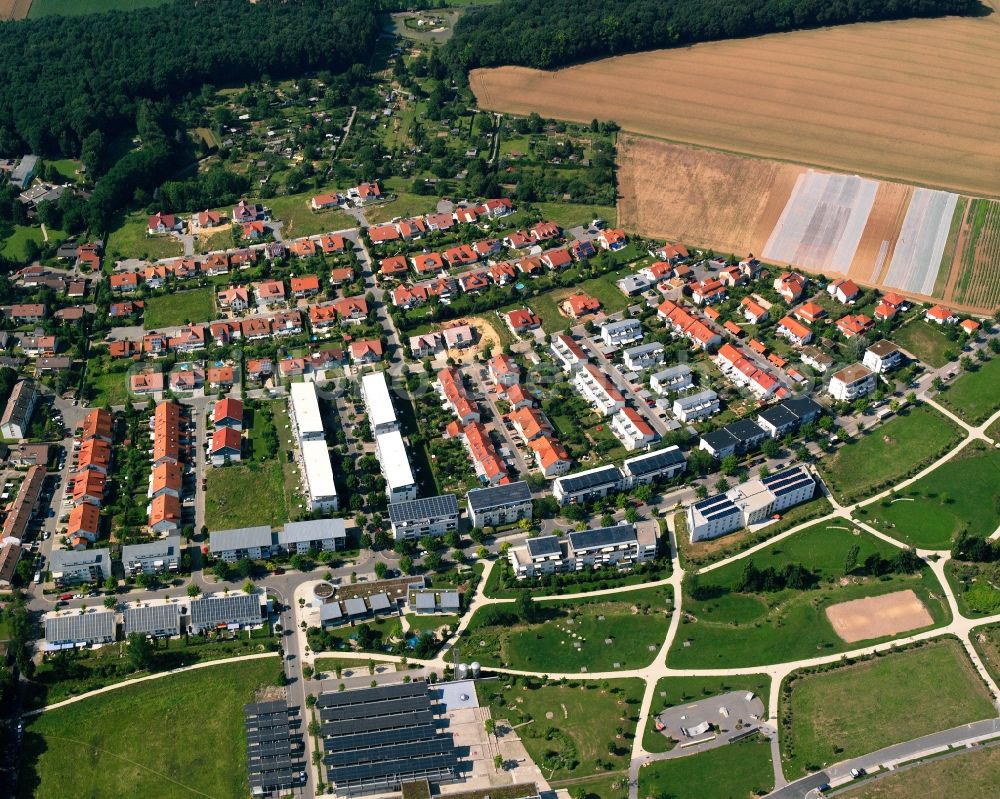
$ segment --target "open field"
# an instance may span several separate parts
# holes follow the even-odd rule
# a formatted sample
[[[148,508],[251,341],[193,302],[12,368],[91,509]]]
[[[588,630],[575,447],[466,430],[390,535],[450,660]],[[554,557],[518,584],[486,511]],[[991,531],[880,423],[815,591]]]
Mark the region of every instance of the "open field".
[[[957,357],[958,348],[957,343],[948,338],[940,326],[928,322],[921,318],[915,318],[896,330],[893,336],[894,341],[901,347],[929,366],[939,368]]]
[[[684,617],[675,642],[668,654],[668,665],[675,668],[705,668],[748,667],[842,651],[851,648],[838,635],[827,616],[826,608],[848,601],[913,589],[936,625],[945,621],[949,613],[938,597],[940,589],[929,568],[914,574],[886,574],[881,577],[865,576],[863,568],[855,567],[848,576],[844,573],[851,547],[858,546],[857,563],[862,565],[873,553],[889,560],[900,550],[839,520],[817,524],[756,553],[750,558],[737,561],[698,576],[696,585],[686,580],[683,606]],[[771,567],[780,575],[789,565],[798,564],[812,574],[812,587],[754,592],[739,591],[746,570],[751,563],[761,573]]]
[[[734,691],[750,691],[760,697],[766,708],[771,684],[770,676],[764,674],[718,677],[674,677],[660,678],[657,682],[646,728],[643,732],[643,747],[650,752],[661,752],[670,750],[675,743],[654,728],[654,717],[664,709],[678,705],[696,702],[704,698],[721,695]]]
[[[541,212],[546,220],[554,222],[565,230],[576,226],[587,225],[594,219],[601,219],[610,225],[614,225],[617,218],[617,211],[615,207],[561,202],[539,202],[534,204]]]
[[[29,260],[28,241],[34,242],[39,249],[46,243],[40,227],[21,225],[15,225],[11,235],[0,242],[0,255],[22,262]],[[67,237],[64,232],[56,230],[47,230],[49,242],[59,243]]]
[[[355,227],[357,224],[353,217],[338,208],[328,209],[321,211],[313,211],[309,204],[311,197],[319,192],[311,191],[298,194],[279,196],[259,201],[272,210],[272,218],[283,222],[282,235],[285,239],[313,235]]]
[[[197,289],[151,297],[146,300],[143,317],[144,328],[151,329],[179,326],[187,322],[196,323],[206,322],[215,318],[215,295],[211,286]]]
[[[842,503],[849,503],[869,496],[919,470],[960,440],[959,429],[954,423],[928,406],[918,406],[865,433],[861,437],[843,445],[832,455],[818,460],[817,464],[828,486]]]
[[[122,11],[153,7],[165,4],[170,0],[33,0],[29,15],[32,19],[45,16],[58,15],[72,16],[107,12],[113,10],[118,10]]]
[[[968,371],[959,376],[942,392],[937,396],[936,400],[970,424],[981,424],[1000,407],[1000,358],[995,357],[982,364],[977,364],[975,371]]]
[[[879,183],[872,208],[861,236],[848,273],[851,277],[869,284],[878,284],[888,267],[908,209],[913,189],[902,184],[883,181]]]
[[[594,672],[639,668],[649,664],[662,644],[668,625],[667,611],[670,606],[670,588],[662,587],[622,592],[611,597],[547,602],[539,605],[540,622],[531,624],[519,621],[497,625],[483,623],[491,619],[487,609],[480,609],[473,617],[461,646],[464,657],[477,660],[485,666],[496,665],[554,673],[574,673],[585,669]]]
[[[8,21],[19,20],[27,18],[32,5],[32,0],[0,0],[0,21]]]
[[[529,754],[549,780],[572,779],[605,773],[594,764],[599,759],[611,765],[609,770],[624,770],[628,768],[632,733],[635,729],[643,688],[641,680],[613,680],[602,686],[593,681],[541,686],[532,678],[530,686],[514,685],[502,674],[498,680],[477,682],[477,691],[480,703],[491,708],[491,718],[519,726],[517,732]],[[608,749],[612,741],[617,749],[613,754]]]
[[[959,251],[955,254],[955,261],[961,267],[956,272],[956,280],[949,295],[958,303],[993,308],[1000,307],[1000,285],[996,280],[996,266],[1000,257],[1000,202],[976,199],[970,202],[961,227]]]
[[[1000,142],[995,135],[995,122],[1000,112],[1000,53],[984,43],[995,39],[1000,22],[995,14],[976,18],[927,19],[850,25],[717,42],[610,58],[551,72],[514,67],[473,71],[469,78],[481,106],[492,110],[554,117],[585,123],[594,118],[615,120],[627,131],[703,146],[995,197],[1000,169]]]
[[[986,749],[979,748],[956,752],[954,756],[941,757],[888,775],[867,783],[853,790],[836,794],[842,799],[910,799],[917,796],[933,797],[958,796],[988,796],[994,794],[1000,779],[1000,747],[994,746]]]
[[[266,524],[277,526],[284,524],[289,518],[282,465],[277,458],[263,463],[250,462],[208,469],[205,508],[205,524],[212,530],[227,529]]]
[[[989,694],[958,641],[946,638],[917,648],[794,679],[790,700],[784,699],[782,713],[791,712],[792,734],[782,736],[783,758],[789,777],[799,776],[811,768],[850,758],[964,723],[992,717],[995,713]]]
[[[983,661],[984,665],[995,681],[1000,679],[1000,625],[994,624],[977,629],[971,638],[974,646]]]
[[[912,589],[874,597],[866,597],[829,606],[826,610],[827,617],[839,637],[849,643],[875,638],[895,635],[933,624],[933,619]]]
[[[855,515],[877,529],[918,548],[935,549],[948,549],[957,535],[963,530],[976,537],[989,537],[1000,524],[1000,510],[995,501],[997,485],[1000,481],[1000,453],[984,444],[974,443],[964,448],[961,453],[903,491],[898,498],[889,498],[857,510]]]
[[[233,799],[248,795],[242,705],[253,700],[256,688],[272,684],[282,669],[277,657],[202,669],[132,686],[40,715],[26,723],[19,787],[20,798],[51,799],[73,795],[121,797],[125,799],[155,796],[159,799],[187,799],[196,795]],[[169,730],[171,734],[153,734],[157,730]]]
[[[774,778],[768,741],[758,734],[742,741],[679,759],[656,762],[641,768],[639,774],[639,796],[668,797],[672,799],[744,799],[765,794],[774,787]]]
[[[183,255],[183,246],[179,240],[171,235],[147,236],[147,216],[141,213],[132,214],[125,218],[117,228],[109,233],[107,243],[107,255],[116,260],[132,258],[155,260],[165,258]]]

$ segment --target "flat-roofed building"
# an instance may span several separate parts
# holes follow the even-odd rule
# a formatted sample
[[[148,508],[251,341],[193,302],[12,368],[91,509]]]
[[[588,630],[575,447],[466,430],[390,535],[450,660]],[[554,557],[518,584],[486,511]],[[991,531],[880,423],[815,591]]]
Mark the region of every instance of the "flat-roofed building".
[[[121,554],[122,564],[126,575],[134,575],[142,573],[150,574],[179,571],[182,553],[181,546],[181,539],[179,535],[170,535],[163,539],[144,544],[123,545]]]
[[[623,363],[629,370],[639,371],[663,364],[666,358],[664,346],[658,342],[647,343],[628,348],[623,351]]]
[[[797,465],[764,478],[749,480],[730,489],[726,492],[706,498],[689,506],[686,513],[689,532],[692,542],[711,539],[748,526],[764,522],[771,516],[783,510],[811,499],[815,491],[815,480],[804,466]]]
[[[680,396],[675,399],[672,408],[673,415],[679,420],[685,422],[694,421],[711,416],[719,412],[720,406],[717,393],[709,389]]]
[[[75,610],[57,615],[50,615],[44,619],[44,649],[49,651],[107,644],[113,642],[116,637],[116,628],[115,613],[108,611],[91,610],[81,613]]]
[[[214,595],[192,599],[190,605],[190,632],[197,634],[202,632],[221,628],[234,629],[259,626],[266,619],[266,598],[262,592],[249,593],[237,592],[226,595]]]
[[[563,543],[557,535],[548,535],[528,539],[523,546],[511,547],[508,551],[508,558],[515,576],[519,579],[530,578],[543,574],[551,573],[565,569],[566,559]]]
[[[21,439],[26,437],[31,419],[38,399],[38,394],[34,381],[27,378],[17,382],[10,396],[0,421],[0,432],[6,439]]]
[[[328,448],[325,439],[307,439],[300,442],[300,451],[303,470],[303,476],[310,509],[322,511],[336,510],[339,502]]]
[[[274,538],[270,525],[255,526],[210,532],[210,539],[209,544],[212,555],[227,562],[233,562],[246,558],[253,560],[258,560],[269,557],[273,552]]]
[[[467,494],[467,506],[468,516],[473,527],[500,526],[515,523],[521,519],[532,519],[533,507],[531,491],[526,481],[518,481],[513,483],[470,490]]]
[[[124,627],[124,634],[128,636],[134,633],[154,637],[173,637],[178,636],[182,633],[181,607],[178,603],[169,601],[137,606],[128,605],[123,609]]]
[[[389,390],[386,372],[379,371],[364,375],[362,379],[361,391],[364,401],[369,424],[374,435],[398,429],[398,421]]]
[[[677,444],[662,449],[625,459],[621,469],[627,489],[640,484],[653,482],[659,480],[672,480],[684,472],[686,468],[686,459]]]
[[[579,571],[587,567],[596,568],[615,567],[621,569],[629,568],[637,563],[654,559],[656,555],[658,522],[654,520],[646,520],[634,524],[626,523],[583,531],[572,532],[568,534],[569,556],[572,561],[572,568]]]
[[[375,436],[376,452],[386,484],[386,490],[390,503],[415,499],[417,495],[417,484],[412,472],[404,442],[400,431],[394,430]]]
[[[662,396],[672,393],[678,393],[694,387],[692,368],[685,364],[679,364],[652,374],[650,381],[651,389]]]
[[[49,561],[49,570],[55,583],[59,585],[68,585],[88,582],[100,582],[112,575],[110,552],[106,549],[88,549],[84,550],[52,550]]]
[[[553,495],[561,505],[590,502],[608,495],[613,491],[620,490],[623,478],[619,469],[613,465],[608,465],[559,477],[553,482]]]
[[[606,416],[612,415],[625,406],[625,398],[616,385],[602,371],[592,364],[586,363],[575,374],[573,378],[573,384],[578,393],[601,413]]]
[[[290,415],[298,438],[302,441],[314,439],[319,440],[325,440],[325,436],[321,413],[319,408],[317,390],[314,382],[291,383],[290,396]]]
[[[347,537],[344,519],[319,519],[287,523],[278,534],[278,545],[289,554],[305,554],[311,551],[334,551],[346,548]]]
[[[416,540],[426,535],[440,536],[457,529],[459,512],[455,495],[448,494],[437,496],[389,503],[388,509],[392,531],[396,540]]]
[[[643,336],[641,321],[636,319],[624,319],[624,320],[608,322],[600,326],[600,335],[605,345],[609,347],[618,347],[642,340]]]

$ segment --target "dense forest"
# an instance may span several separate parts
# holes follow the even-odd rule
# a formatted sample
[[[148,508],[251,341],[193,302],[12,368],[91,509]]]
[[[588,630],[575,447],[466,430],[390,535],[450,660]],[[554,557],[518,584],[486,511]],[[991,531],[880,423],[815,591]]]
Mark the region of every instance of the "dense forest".
[[[442,57],[458,76],[475,67],[518,65],[547,69],[612,55],[788,30],[867,21],[981,13],[982,7],[978,0],[508,0],[500,4],[478,8],[463,16],[456,25],[454,35],[442,51]]]
[[[90,156],[98,135],[108,142],[123,130],[133,130],[140,101],[174,100],[199,93],[203,85],[245,84],[267,76],[274,78],[299,75],[310,70],[341,72],[357,62],[367,62],[379,32],[377,0],[218,0],[177,0],[159,8],[79,17],[53,17],[0,24],[0,155],[10,156],[29,151],[45,156]]]

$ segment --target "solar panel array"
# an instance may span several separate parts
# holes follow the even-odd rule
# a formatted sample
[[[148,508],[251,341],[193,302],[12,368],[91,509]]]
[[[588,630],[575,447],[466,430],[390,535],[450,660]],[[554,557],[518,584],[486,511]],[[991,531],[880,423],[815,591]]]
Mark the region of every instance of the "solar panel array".
[[[615,465],[603,467],[576,474],[559,477],[558,480],[566,492],[572,493],[620,482],[622,476]]]
[[[290,709],[284,701],[271,701],[244,706],[249,782],[252,793],[258,794],[289,790],[303,782],[305,777],[302,755],[303,749],[298,731],[292,728],[298,726],[298,708]]]
[[[739,508],[730,500],[726,494],[719,494],[696,503],[693,507],[698,510],[706,521],[708,521],[730,515],[734,513],[739,513]]]
[[[320,694],[317,702],[326,752],[323,759],[329,782],[336,785],[336,793],[347,796],[398,790],[402,782],[421,778],[449,780],[454,778],[458,757],[451,734],[439,731],[435,721],[435,713],[427,686],[424,682],[411,682],[345,692]]]
[[[235,623],[241,624],[262,621],[260,594],[233,593],[229,595],[208,597],[191,600],[191,624],[198,628]]]
[[[627,468],[628,472],[634,476],[639,476],[662,470],[685,463],[685,458],[677,446],[671,446],[647,454],[626,460],[624,464]]]
[[[115,639],[115,615],[111,612],[91,612],[85,613],[46,618],[44,623],[45,633],[45,640],[51,644],[101,642]]]
[[[390,503],[388,507],[391,521],[398,524],[409,521],[436,518],[458,514],[457,500],[454,494],[443,495]]]
[[[777,498],[808,485],[815,485],[815,481],[809,473],[801,466],[795,466],[764,478],[762,482]]]
[[[124,630],[126,635],[134,633],[153,635],[180,635],[180,606],[176,604],[159,604],[150,606],[134,607],[126,607],[124,611]]]
[[[572,549],[576,552],[590,549],[617,546],[624,544],[634,544],[637,539],[634,525],[627,523],[606,527],[598,528],[582,531],[570,532],[569,538]]]

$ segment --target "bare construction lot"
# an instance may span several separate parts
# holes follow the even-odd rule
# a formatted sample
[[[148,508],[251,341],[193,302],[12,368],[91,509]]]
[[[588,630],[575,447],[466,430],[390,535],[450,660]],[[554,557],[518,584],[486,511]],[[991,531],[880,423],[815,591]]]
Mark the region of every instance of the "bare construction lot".
[[[868,597],[832,605],[826,609],[826,614],[837,635],[849,643],[893,635],[933,624],[933,618],[912,589],[874,597]]]

